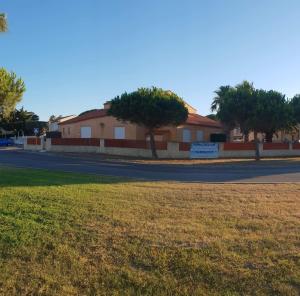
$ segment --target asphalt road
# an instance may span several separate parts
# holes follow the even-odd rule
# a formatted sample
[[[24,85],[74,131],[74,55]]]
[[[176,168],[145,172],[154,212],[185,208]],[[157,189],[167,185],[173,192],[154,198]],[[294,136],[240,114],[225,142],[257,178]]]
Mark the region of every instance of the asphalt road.
[[[207,164],[189,166],[179,165],[153,164],[141,164],[129,162],[113,161],[108,161],[97,157],[93,158],[56,154],[37,152],[29,152],[18,149],[0,149],[0,165],[5,166],[32,168],[71,172],[116,176],[153,181],[165,180],[172,181],[197,182],[207,182],[262,183],[300,182],[300,167],[299,162],[285,160],[272,162],[270,161],[257,163],[253,162],[245,163]]]

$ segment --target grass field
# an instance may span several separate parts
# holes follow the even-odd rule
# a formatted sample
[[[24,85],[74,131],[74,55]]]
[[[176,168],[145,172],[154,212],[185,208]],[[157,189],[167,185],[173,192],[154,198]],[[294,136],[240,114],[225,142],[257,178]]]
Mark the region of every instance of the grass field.
[[[132,182],[122,179],[50,172],[34,170],[0,168],[0,295],[195,295],[300,295],[300,184],[256,185],[229,185]]]

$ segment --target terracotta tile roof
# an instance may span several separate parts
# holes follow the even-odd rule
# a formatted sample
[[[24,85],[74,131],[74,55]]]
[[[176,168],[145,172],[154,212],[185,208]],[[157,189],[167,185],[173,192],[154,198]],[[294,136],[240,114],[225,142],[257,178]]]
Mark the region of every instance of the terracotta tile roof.
[[[107,114],[107,110],[101,109],[97,109],[99,110],[95,110],[76,117],[69,120],[63,121],[65,122],[60,123],[60,125],[70,124],[74,123],[91,119],[105,117]]]
[[[186,122],[186,124],[195,125],[205,126],[210,127],[215,127],[220,128],[222,127],[220,123],[219,122],[197,114],[191,113],[190,113]],[[104,117],[107,116],[107,110],[103,109],[98,109],[84,114],[63,122],[59,123],[59,125],[71,124],[74,123],[91,119]]]
[[[216,121],[206,117],[202,116],[198,114],[194,114],[190,113],[186,122],[186,124],[197,125],[205,126],[210,127],[214,127],[221,128],[222,126],[220,122]]]

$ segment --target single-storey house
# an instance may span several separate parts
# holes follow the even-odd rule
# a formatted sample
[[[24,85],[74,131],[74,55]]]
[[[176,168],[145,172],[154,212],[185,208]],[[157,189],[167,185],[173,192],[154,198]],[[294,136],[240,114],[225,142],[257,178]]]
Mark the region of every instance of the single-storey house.
[[[59,123],[59,129],[62,135],[62,138],[91,138],[114,139],[139,140],[148,140],[148,132],[146,128],[132,123],[119,121],[115,118],[107,115],[107,111],[110,107],[110,102],[106,102],[103,109],[98,109],[85,112],[78,116],[70,119],[63,122]],[[160,141],[188,142],[199,141],[210,141],[210,134],[221,133],[223,132],[222,125],[218,122],[198,114],[197,113],[196,109],[187,104],[186,105],[189,112],[187,121],[183,124],[179,126],[167,126],[160,128],[155,131],[155,140]]]

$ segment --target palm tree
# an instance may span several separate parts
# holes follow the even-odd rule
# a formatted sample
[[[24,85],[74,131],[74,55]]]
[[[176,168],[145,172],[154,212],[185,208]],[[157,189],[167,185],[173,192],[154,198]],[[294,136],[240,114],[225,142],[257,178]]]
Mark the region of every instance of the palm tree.
[[[221,122],[223,123],[223,127],[224,127],[227,139],[230,139],[230,132],[236,125],[235,117],[235,113],[233,111],[234,104],[233,103],[232,96],[231,96],[234,91],[235,93],[235,88],[232,87],[228,85],[224,86],[222,86],[218,89],[215,92],[216,96],[215,96],[211,105],[211,111],[216,112],[216,115]]]
[[[33,112],[28,111],[23,108],[25,107],[22,107],[22,108],[14,110],[12,114],[12,119],[16,122],[20,122],[24,123],[34,121],[38,121],[40,117]]]
[[[7,24],[6,15],[4,13],[0,13],[0,32],[6,32],[7,30]]]
[[[225,98],[228,93],[232,88],[228,85],[226,86],[222,86],[217,90],[215,92],[216,96],[213,100],[212,104],[211,105],[211,111],[216,111],[218,112],[220,108],[220,106],[224,103],[225,99]]]
[[[0,117],[0,127],[4,128],[6,130],[13,130],[17,133],[28,134],[32,133],[34,127],[39,127],[43,128],[45,126],[41,126],[39,120],[39,116],[32,112],[25,110],[23,107],[19,109],[16,109],[12,112],[11,113],[9,117],[4,119]]]

